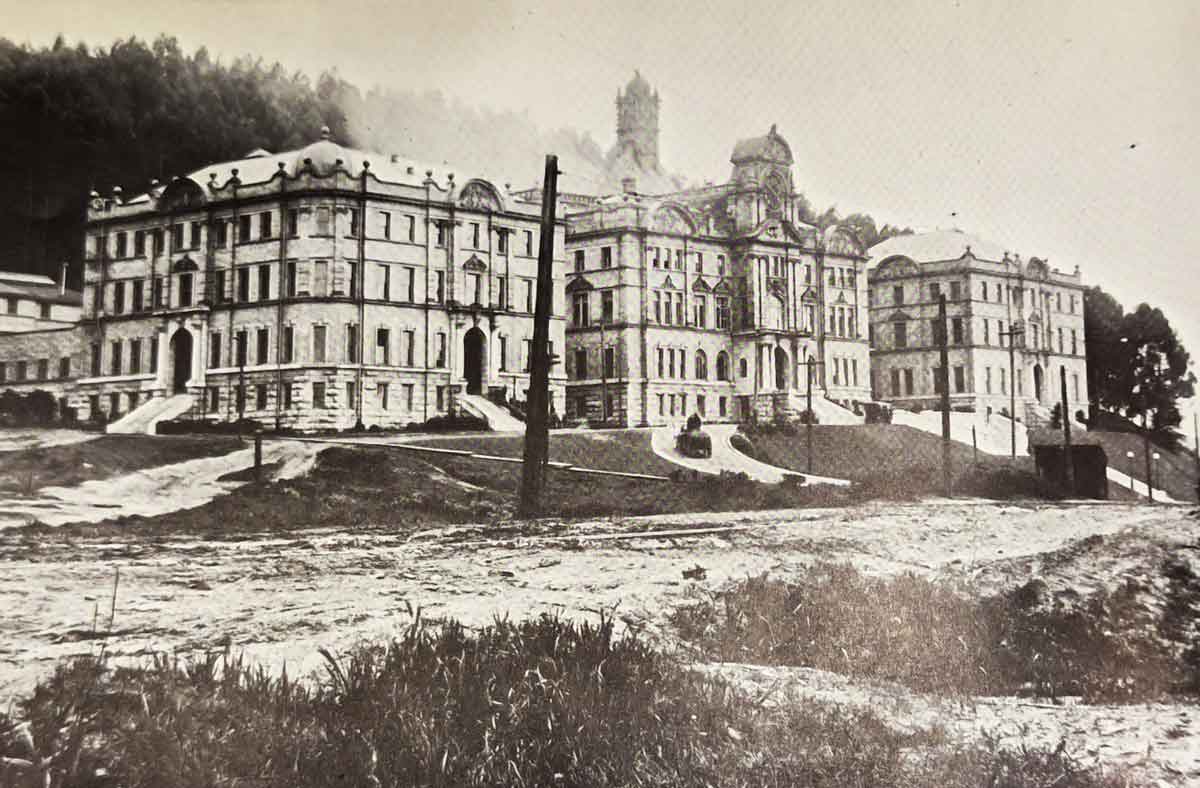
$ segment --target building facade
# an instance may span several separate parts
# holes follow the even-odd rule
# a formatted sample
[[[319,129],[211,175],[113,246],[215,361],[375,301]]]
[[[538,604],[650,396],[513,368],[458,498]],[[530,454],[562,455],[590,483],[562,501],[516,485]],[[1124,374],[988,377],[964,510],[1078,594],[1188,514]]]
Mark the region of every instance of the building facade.
[[[641,194],[635,177],[626,177],[622,193],[601,197],[567,215],[567,418],[632,425],[665,424],[696,414],[709,421],[795,417],[804,411],[808,369],[812,371],[814,395],[847,402],[869,398],[865,254],[851,235],[833,227],[824,232],[800,220],[792,175],[793,156],[787,143],[774,127],[765,135],[736,143],[731,178],[724,184],[651,195]],[[644,139],[657,131],[658,97],[641,84],[639,75],[618,101],[618,148],[627,134],[636,137],[624,148],[653,151],[657,168],[657,142]],[[639,112],[628,105],[630,95],[653,103]],[[654,122],[630,123],[628,118],[651,118]]]
[[[187,417],[229,421],[251,417],[269,427],[304,429],[399,426],[470,408],[470,395],[523,400],[528,386],[539,242],[540,207],[482,178],[460,180],[390,157],[341,147],[324,132],[322,139],[302,149],[276,154],[259,150],[238,161],[215,164],[127,200],[93,194],[87,220],[81,331],[84,366],[71,397],[81,416],[112,419],[158,397],[188,397]],[[555,233],[555,295],[549,342],[554,354],[564,348],[562,227]],[[552,402],[562,412],[564,381],[560,362],[551,373]]]
[[[875,398],[906,408],[940,408],[940,361],[936,330],[939,296],[946,295],[951,408],[1006,415],[1013,412],[1012,398],[1016,398],[1015,418],[1033,426],[1044,423],[1061,397],[1061,376],[1065,370],[1069,413],[1087,409],[1088,383],[1084,343],[1083,289],[1080,272],[1064,273],[1035,257],[1025,261],[988,242],[954,230],[891,238],[871,249],[870,287],[872,388]]]
[[[48,277],[0,271],[0,391],[26,396],[35,391],[44,391],[54,398],[58,416],[72,417],[68,396],[73,389],[81,368],[80,292],[65,288],[65,268],[58,283]]]

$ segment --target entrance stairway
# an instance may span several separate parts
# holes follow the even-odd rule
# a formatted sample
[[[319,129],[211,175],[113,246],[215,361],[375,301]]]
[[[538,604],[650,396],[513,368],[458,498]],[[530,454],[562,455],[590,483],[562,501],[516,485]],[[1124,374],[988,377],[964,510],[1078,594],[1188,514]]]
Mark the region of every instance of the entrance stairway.
[[[864,417],[835,403],[827,398],[823,390],[819,392],[814,389],[812,401],[813,410],[817,418],[817,423],[823,425],[852,425],[864,423]],[[806,396],[792,391],[789,395],[789,405],[791,410],[798,415],[805,411],[807,404]]]
[[[194,396],[184,393],[166,397],[155,397],[142,404],[118,420],[107,425],[105,432],[123,434],[142,433],[154,435],[157,422],[173,419],[187,412],[194,405]]]
[[[479,395],[463,394],[458,396],[458,401],[461,408],[469,414],[485,420],[492,431],[501,432],[525,432],[525,423],[515,418],[504,408]]]

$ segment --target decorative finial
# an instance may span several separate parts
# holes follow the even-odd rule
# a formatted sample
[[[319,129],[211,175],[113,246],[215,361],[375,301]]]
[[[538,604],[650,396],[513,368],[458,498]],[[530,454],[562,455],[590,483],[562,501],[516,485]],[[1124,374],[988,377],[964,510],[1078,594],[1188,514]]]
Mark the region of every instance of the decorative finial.
[[[320,133],[322,138],[327,140],[331,138],[331,130],[327,125],[323,125]]]
[[[364,171],[370,169],[370,162],[366,160],[364,160],[362,164]]]
[[[236,178],[238,176],[239,172],[239,168],[232,168],[231,171],[232,176]]]
[[[772,123],[769,133],[770,136],[775,136],[777,133],[777,125],[774,123]]]
[[[281,161],[277,163],[277,165],[278,171],[282,172],[285,171],[286,167],[285,163]]]

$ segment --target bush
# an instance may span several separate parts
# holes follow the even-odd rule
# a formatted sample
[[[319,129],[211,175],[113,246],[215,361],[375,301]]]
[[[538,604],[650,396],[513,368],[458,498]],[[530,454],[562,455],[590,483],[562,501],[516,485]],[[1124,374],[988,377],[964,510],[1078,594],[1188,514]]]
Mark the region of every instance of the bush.
[[[892,423],[893,410],[891,406],[884,403],[870,402],[863,403],[864,417],[865,424],[888,424]]]
[[[9,389],[0,394],[0,424],[12,426],[43,426],[53,423],[57,406],[56,400],[49,392],[38,389],[23,395]]]
[[[176,419],[158,422],[155,426],[155,433],[161,435],[203,434],[226,435],[245,435],[263,431],[262,423],[254,419],[243,418],[239,420],[231,422],[202,419]]]
[[[735,432],[731,437],[730,444],[734,449],[752,458],[755,457],[755,448],[753,442],[744,434],[740,432]]]
[[[483,419],[466,414],[446,414],[432,417],[424,423],[412,422],[405,426],[405,430],[409,432],[474,431],[488,431],[487,422]]]

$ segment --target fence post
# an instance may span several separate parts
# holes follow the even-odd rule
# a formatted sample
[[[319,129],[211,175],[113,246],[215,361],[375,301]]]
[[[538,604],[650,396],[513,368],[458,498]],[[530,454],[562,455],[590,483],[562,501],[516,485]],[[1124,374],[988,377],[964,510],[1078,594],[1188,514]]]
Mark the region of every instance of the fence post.
[[[254,437],[254,473],[256,483],[262,483],[262,437],[261,430],[256,430]]]

